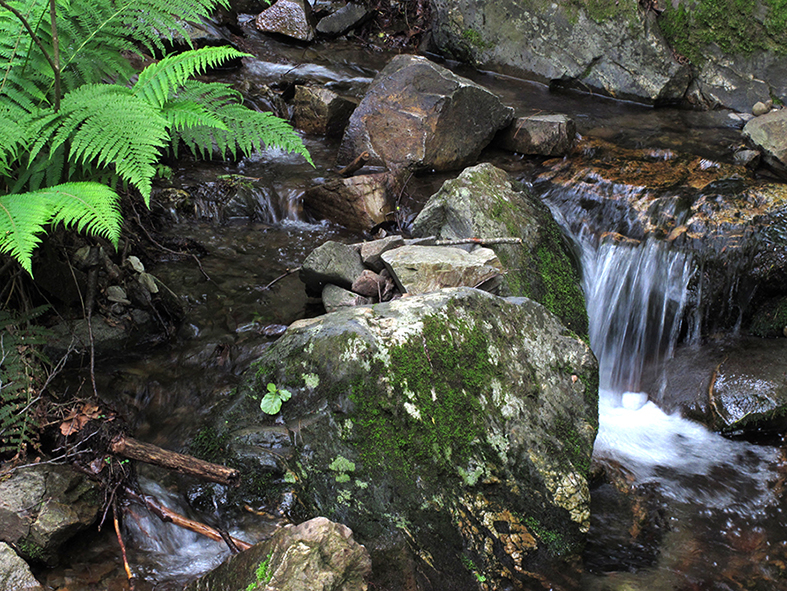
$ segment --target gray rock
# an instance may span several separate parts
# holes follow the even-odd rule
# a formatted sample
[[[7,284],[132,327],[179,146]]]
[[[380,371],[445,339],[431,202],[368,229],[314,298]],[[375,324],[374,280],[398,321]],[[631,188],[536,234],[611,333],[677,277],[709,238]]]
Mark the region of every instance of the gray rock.
[[[330,90],[323,88],[298,85],[295,89],[295,95],[293,99],[293,113],[292,117],[294,126],[308,133],[332,137],[341,135],[356,105],[353,101],[342,97]]]
[[[12,548],[4,542],[0,542],[0,589],[11,591],[43,591],[43,587],[35,578],[32,574],[26,562],[16,554]]]
[[[526,296],[544,304],[549,310],[558,315],[567,327],[579,334],[587,334],[588,324],[580,278],[570,247],[547,207],[523,186],[513,181],[506,172],[487,163],[465,169],[456,179],[445,182],[440,190],[430,198],[414,222],[412,230],[413,235],[422,237],[433,236],[444,239],[509,237],[522,239],[522,245],[492,245],[506,272],[501,294],[505,295]]]
[[[377,240],[360,243],[360,254],[364,265],[377,272],[382,271],[385,266],[380,255],[387,251],[404,245],[404,239],[400,236],[395,235]]]
[[[332,241],[328,241],[307,255],[300,272],[300,278],[306,285],[307,291],[311,293],[320,293],[326,284],[333,284],[349,289],[356,278],[360,276],[364,269],[359,252],[350,246]]]
[[[576,129],[574,121],[565,115],[557,114],[550,115],[534,115],[518,118],[507,128],[500,132],[495,142],[504,149],[524,154],[552,156],[562,156],[569,152],[575,141]]]
[[[654,14],[623,3],[610,8],[604,16],[589,15],[586,9],[570,2],[554,2],[550,4],[524,3],[517,0],[492,0],[481,3],[470,0],[434,0],[433,38],[438,48],[443,52],[482,67],[514,69],[550,82],[603,93],[611,96],[651,103],[675,102],[682,99],[691,79],[690,67],[675,60],[671,49],[662,37]]]
[[[362,305],[368,305],[372,303],[371,299],[332,284],[326,284],[321,293],[324,308],[328,314],[344,308]]]
[[[353,230],[368,231],[377,225],[394,219],[396,200],[400,193],[403,179],[401,174],[387,172],[329,180],[306,191],[303,196],[304,211],[319,219],[327,219]]]
[[[410,55],[400,55],[395,57],[376,77],[351,117],[340,146],[337,163],[348,164],[365,151],[369,153],[368,164],[383,165],[392,170],[403,167],[427,168],[438,170],[456,169],[474,163],[481,151],[491,140],[496,132],[511,121],[513,110],[503,105],[498,97],[483,87],[421,57]]]
[[[787,178],[787,108],[774,111],[753,119],[744,126],[743,135],[748,141],[762,151],[765,162],[781,176]]]
[[[40,464],[17,471],[7,480],[0,484],[0,540],[14,544],[26,558],[54,564],[60,547],[74,535],[88,527],[96,520],[101,506],[101,496],[97,486],[84,476],[65,466]]]
[[[382,258],[400,290],[411,295],[426,293],[447,287],[458,287],[462,286],[475,287],[488,283],[491,287],[490,291],[499,286],[500,281],[492,281],[501,277],[502,266],[493,250],[486,248],[476,248],[470,253],[460,248],[440,246],[405,246],[384,253]]]
[[[747,150],[745,149],[735,152],[733,156],[735,164],[740,165],[752,170],[756,169],[759,165],[761,157],[760,151],[754,150]]]
[[[367,591],[367,580],[371,572],[371,560],[366,549],[354,541],[350,529],[340,524],[334,523],[323,517],[317,517],[296,526],[288,524],[275,532],[272,538],[230,558],[216,569],[187,586],[185,591],[236,591],[249,588],[262,591]]]
[[[352,2],[348,2],[347,4],[335,12],[319,21],[316,28],[318,32],[327,35],[338,36],[363,23],[370,13],[365,6]]]
[[[597,424],[597,366],[590,348],[541,305],[523,297],[513,302],[471,288],[454,288],[298,321],[258,359],[256,372],[215,419],[217,425],[270,424],[274,420],[260,412],[258,395],[270,381],[294,394],[282,407],[281,419],[292,428],[298,425],[297,460],[290,465],[298,471],[299,499],[313,512],[346,524],[377,558],[399,573],[425,574],[432,588],[474,589],[478,580],[458,556],[463,550],[477,557],[476,568],[492,588],[506,579],[528,589],[537,585],[523,572],[549,555],[569,555],[579,550],[589,525],[587,476]]]
[[[307,0],[277,0],[271,7],[258,14],[255,20],[255,25],[261,32],[277,33],[303,41],[310,41],[314,39],[315,32],[311,6]]]

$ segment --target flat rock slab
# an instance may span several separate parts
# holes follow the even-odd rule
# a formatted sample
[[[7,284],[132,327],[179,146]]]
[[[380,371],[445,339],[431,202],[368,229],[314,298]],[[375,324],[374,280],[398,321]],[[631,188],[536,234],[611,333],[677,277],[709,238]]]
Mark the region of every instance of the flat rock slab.
[[[504,269],[493,250],[486,248],[478,248],[469,253],[463,249],[454,247],[409,245],[383,253],[382,258],[400,290],[411,295],[426,293],[447,287],[458,287],[463,286],[476,287],[500,276]]]

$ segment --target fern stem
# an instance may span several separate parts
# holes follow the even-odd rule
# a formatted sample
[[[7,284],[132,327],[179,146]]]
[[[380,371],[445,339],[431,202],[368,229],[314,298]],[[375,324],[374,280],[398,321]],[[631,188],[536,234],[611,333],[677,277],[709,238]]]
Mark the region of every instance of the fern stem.
[[[54,111],[58,113],[60,106],[61,82],[59,42],[56,20],[56,11],[55,0],[49,0],[53,53],[54,55],[52,65],[54,71],[55,81]]]
[[[33,40],[42,52],[49,63],[56,76],[58,76],[58,70],[52,58],[35,32],[25,17],[21,13],[11,6],[4,0],[0,0],[0,6],[10,11],[23,25],[28,31]]]

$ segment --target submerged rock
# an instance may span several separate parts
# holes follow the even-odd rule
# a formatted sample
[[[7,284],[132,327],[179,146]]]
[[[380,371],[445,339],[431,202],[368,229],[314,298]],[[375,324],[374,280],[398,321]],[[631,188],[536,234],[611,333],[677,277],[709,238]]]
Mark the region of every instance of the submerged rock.
[[[410,167],[422,169],[450,170],[473,164],[482,150],[492,139],[495,133],[510,122],[513,116],[513,109],[503,105],[498,97],[485,88],[419,56],[401,55],[395,57],[376,77],[351,117],[340,146],[337,162],[342,165],[350,163],[364,152],[369,153],[368,164],[385,166],[391,169]]]
[[[279,420],[297,431],[295,471],[300,500],[313,512],[347,524],[372,553],[376,571],[396,572],[402,581],[418,572],[438,588],[476,588],[478,575],[497,586],[529,584],[529,567],[546,556],[571,555],[580,549],[589,524],[587,476],[597,424],[597,364],[588,346],[562,326],[544,307],[528,299],[505,300],[478,290],[455,288],[298,321],[264,353],[246,384],[217,418],[217,424],[242,430],[249,424],[267,424],[274,420],[260,412],[258,396],[270,382],[294,394],[283,406]]]
[[[586,334],[588,329],[587,317],[577,264],[568,243],[546,206],[537,199],[522,185],[512,180],[506,172],[487,163],[465,169],[456,179],[445,182],[439,191],[430,198],[414,222],[412,232],[415,237],[436,236],[443,239],[478,238],[521,238],[522,244],[500,244],[491,246],[499,258],[505,271],[501,295],[525,296],[540,302],[559,317],[566,326],[578,334]]]
[[[354,541],[350,529],[340,524],[334,523],[323,517],[318,517],[296,526],[288,525],[276,531],[272,538],[232,557],[208,574],[189,584],[185,591],[240,591],[247,589],[264,591],[366,591],[372,563],[366,549]]]

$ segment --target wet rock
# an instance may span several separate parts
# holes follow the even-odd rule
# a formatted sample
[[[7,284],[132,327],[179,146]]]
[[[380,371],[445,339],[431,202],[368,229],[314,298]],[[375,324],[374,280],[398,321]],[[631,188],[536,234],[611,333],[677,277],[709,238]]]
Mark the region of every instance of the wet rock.
[[[401,291],[412,295],[430,292],[446,287],[466,286],[471,287],[488,286],[487,291],[493,292],[502,282],[502,266],[493,250],[486,248],[477,248],[469,253],[463,249],[452,247],[412,245],[399,248],[383,253],[382,258],[397,285]]]
[[[722,51],[716,44],[712,44],[703,51],[704,61],[687,93],[690,102],[709,109],[723,107],[747,113],[755,103],[768,101],[771,89],[762,77],[755,74],[759,69],[756,64],[757,60],[751,60],[748,56],[736,55]]]
[[[499,98],[483,87],[421,57],[410,55],[400,55],[395,57],[376,77],[351,117],[340,146],[337,162],[345,166],[364,152],[369,152],[369,165],[383,165],[391,169],[407,167],[449,170],[473,164],[482,150],[491,140],[496,132],[511,121],[513,110],[503,105]]]
[[[361,275],[364,269],[359,252],[350,246],[332,241],[328,241],[310,253],[304,261],[299,277],[305,283],[307,292],[318,295],[326,284],[332,284],[349,289],[354,281]]]
[[[25,558],[52,564],[56,563],[59,548],[74,535],[90,526],[97,519],[101,506],[101,497],[98,487],[85,477],[64,466],[48,465],[37,465],[14,472],[11,477],[0,484],[0,540],[13,544]]]
[[[318,517],[298,525],[287,525],[276,531],[272,538],[232,557],[213,571],[188,585],[185,591],[236,591],[249,588],[283,591],[366,591],[372,563],[366,549],[354,541],[351,530],[343,525],[334,523],[323,517]]]
[[[316,28],[319,33],[326,35],[336,36],[344,34],[354,27],[358,26],[364,22],[370,14],[369,10],[361,4],[349,2],[347,4],[335,12],[319,21]]]
[[[588,326],[584,300],[578,271],[568,243],[545,205],[538,200],[522,185],[514,181],[503,171],[487,163],[465,169],[456,179],[445,182],[440,190],[430,198],[413,224],[412,234],[419,237],[436,236],[443,239],[508,237],[522,239],[522,244],[502,245],[491,245],[506,271],[501,294],[529,297],[543,304],[578,334],[586,334]]]
[[[753,150],[747,150],[745,149],[736,151],[733,156],[735,164],[746,167],[747,169],[754,170],[759,166],[761,155],[759,151]]]
[[[546,6],[509,0],[495,0],[479,4],[471,0],[435,0],[433,34],[435,44],[444,53],[485,68],[515,69],[558,85],[566,85],[648,103],[676,102],[682,99],[691,79],[690,66],[678,62],[662,37],[653,12],[638,10],[622,3],[595,10],[589,5],[578,6],[569,2],[555,2]]]
[[[787,179],[787,109],[782,109],[754,118],[744,126],[743,135],[750,143],[762,151],[765,163],[781,176]]]
[[[746,337],[739,340],[712,342],[700,347],[685,347],[678,350],[674,359],[667,363],[664,407],[668,412],[678,410],[688,417],[704,423],[713,429],[729,433],[757,433],[765,431],[783,432],[787,427],[787,340]]]
[[[342,135],[351,114],[356,107],[356,103],[344,98],[326,88],[315,88],[298,85],[295,89],[295,95],[293,99],[293,123],[295,127],[308,133],[332,137]]]
[[[271,7],[258,14],[255,20],[255,26],[263,32],[280,34],[303,41],[313,41],[315,33],[311,6],[307,0],[277,0]]]
[[[382,271],[385,267],[381,257],[384,252],[404,245],[404,240],[401,236],[395,235],[377,240],[360,243],[360,252],[363,264],[377,272]]]
[[[321,293],[324,308],[328,313],[336,311],[343,308],[364,305],[368,305],[372,303],[371,298],[360,295],[332,284],[326,284]]]
[[[787,297],[782,296],[769,299],[762,303],[754,313],[749,326],[749,332],[756,336],[769,338],[787,336]]]
[[[16,554],[12,548],[4,542],[0,542],[0,588],[12,591],[43,591],[43,586],[36,580],[26,562]]]
[[[529,567],[547,556],[570,555],[579,549],[589,525],[587,474],[597,422],[597,364],[588,346],[542,306],[524,298],[509,301],[471,288],[454,288],[367,307],[358,307],[296,322],[260,357],[254,374],[216,418],[216,425],[270,424],[275,420],[261,413],[256,395],[271,381],[294,394],[283,406],[278,420],[298,430],[296,470],[300,501],[312,512],[347,524],[383,569],[427,577],[424,588],[476,589],[476,575],[484,576],[494,588],[529,587]]]
[[[363,232],[371,230],[374,226],[392,220],[394,216],[396,200],[401,191],[402,175],[397,173],[381,173],[328,180],[320,185],[310,188],[304,193],[303,200],[304,211],[318,219],[327,219],[351,229]]]
[[[518,118],[507,128],[498,134],[496,142],[501,148],[519,153],[532,155],[561,156],[567,154],[573,146],[576,134],[576,128],[573,120],[565,115],[557,114],[550,115],[534,115]]]
[[[150,333],[156,334],[156,323],[150,314],[141,310],[133,309],[129,311],[122,311],[122,317],[118,319],[113,318],[93,317],[90,331],[87,320],[83,319],[62,322],[52,328],[53,337],[46,345],[48,353],[55,357],[64,355],[68,351],[80,353],[85,353],[90,350],[91,342],[97,356],[102,356],[123,350],[150,336]]]

